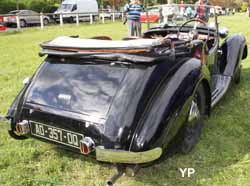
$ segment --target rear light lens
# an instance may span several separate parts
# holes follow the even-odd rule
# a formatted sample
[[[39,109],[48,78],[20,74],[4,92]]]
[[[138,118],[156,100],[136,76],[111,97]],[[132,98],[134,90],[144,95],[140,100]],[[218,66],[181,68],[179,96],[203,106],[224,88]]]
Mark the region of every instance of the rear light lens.
[[[80,152],[85,155],[87,155],[91,153],[91,152],[95,150],[95,144],[93,140],[89,137],[85,137],[84,139],[80,141]]]
[[[90,153],[90,149],[89,148],[86,144],[82,144],[81,147],[81,153],[86,155]]]
[[[16,132],[18,136],[19,134],[19,136],[28,134],[30,132],[30,128],[29,123],[27,120],[23,120],[23,121],[17,123],[16,126]]]

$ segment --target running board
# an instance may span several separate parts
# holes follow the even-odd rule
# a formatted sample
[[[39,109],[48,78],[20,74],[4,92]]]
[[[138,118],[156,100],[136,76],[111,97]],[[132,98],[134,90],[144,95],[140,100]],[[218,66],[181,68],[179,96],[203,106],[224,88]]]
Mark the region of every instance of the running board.
[[[215,82],[214,87],[214,89],[212,93],[212,102],[211,107],[213,108],[221,99],[226,93],[230,86],[230,85],[232,78],[231,76],[217,75],[213,75],[213,82]]]

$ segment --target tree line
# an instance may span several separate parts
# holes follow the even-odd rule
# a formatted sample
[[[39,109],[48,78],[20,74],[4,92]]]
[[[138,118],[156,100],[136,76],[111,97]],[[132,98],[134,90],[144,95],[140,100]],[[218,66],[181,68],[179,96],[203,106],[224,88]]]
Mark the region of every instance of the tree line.
[[[60,5],[60,3],[64,0],[0,0],[0,14],[3,14],[8,12],[12,10],[21,9],[29,9],[34,10],[40,12],[52,12],[56,10]],[[225,7],[231,7],[238,8],[243,7],[241,8],[245,9],[250,6],[250,0],[209,0],[210,4],[215,5],[219,5]],[[129,0],[97,0],[99,8],[104,8],[109,7],[114,8],[118,10],[125,4],[129,2]],[[160,4],[165,4],[169,2],[178,3],[182,2],[180,1],[182,0],[141,0],[141,3],[145,4],[147,1],[147,5],[150,6]],[[184,3],[191,4],[195,3],[198,0],[184,0]]]
[[[12,10],[21,9],[29,9],[34,10],[40,12],[50,12],[56,9],[60,4],[61,3],[60,0],[0,0],[0,14],[3,14],[8,12]]]

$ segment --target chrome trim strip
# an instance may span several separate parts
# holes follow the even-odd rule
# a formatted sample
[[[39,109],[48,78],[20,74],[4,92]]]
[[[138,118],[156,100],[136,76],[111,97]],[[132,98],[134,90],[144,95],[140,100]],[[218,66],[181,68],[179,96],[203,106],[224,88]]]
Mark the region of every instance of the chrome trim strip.
[[[126,163],[130,164],[147,163],[155,160],[159,158],[162,154],[162,148],[158,147],[151,150],[146,151],[142,152],[135,152],[119,150],[107,149],[105,149],[101,146],[97,146],[96,149],[96,159],[99,161],[114,163]]]

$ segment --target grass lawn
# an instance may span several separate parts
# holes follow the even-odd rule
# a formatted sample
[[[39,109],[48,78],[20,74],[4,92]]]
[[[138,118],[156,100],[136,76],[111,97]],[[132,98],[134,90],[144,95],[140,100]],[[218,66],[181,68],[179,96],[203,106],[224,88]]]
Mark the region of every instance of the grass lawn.
[[[240,85],[233,86],[231,90],[212,112],[211,118],[207,120],[199,143],[193,151],[187,155],[176,155],[157,165],[141,170],[137,177],[122,177],[116,185],[123,186],[196,186],[221,186],[225,185],[236,186],[250,186],[250,99],[250,62],[249,58],[243,62],[243,68],[242,81]],[[29,139],[24,141],[17,141],[8,136],[7,131],[7,127],[0,122],[0,186],[86,186],[100,186],[105,185],[106,181],[116,171],[109,165],[101,164],[92,159],[60,149],[53,145],[47,144],[33,139]],[[12,101],[22,86],[22,80],[26,77],[32,75],[43,59],[37,55],[40,50],[39,43],[61,35],[79,35],[85,38],[98,35],[110,35],[115,39],[119,39],[127,35],[127,27],[120,22],[101,25],[82,25],[78,27],[74,25],[66,25],[63,27],[52,27],[46,28],[42,31],[35,28],[28,29],[19,33],[0,33],[0,114],[4,115]],[[250,42],[250,19],[244,14],[238,14],[234,16],[220,18],[220,23],[230,28],[230,33],[242,32]],[[178,168],[193,167],[197,172],[190,178],[181,178],[181,174]]]

